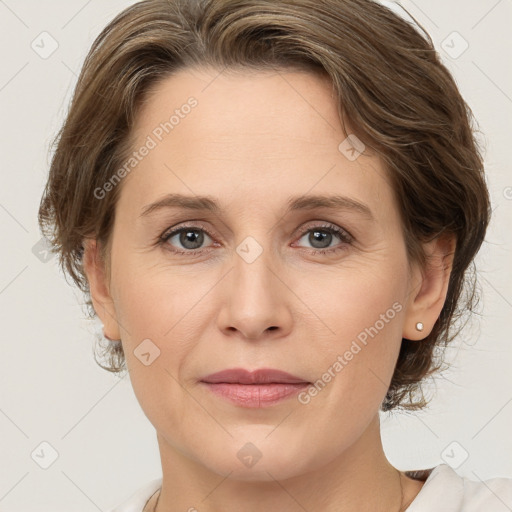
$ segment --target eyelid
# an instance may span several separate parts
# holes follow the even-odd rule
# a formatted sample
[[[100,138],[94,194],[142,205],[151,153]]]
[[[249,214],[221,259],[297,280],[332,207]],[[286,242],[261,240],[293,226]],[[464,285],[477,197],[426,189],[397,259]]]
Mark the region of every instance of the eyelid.
[[[349,231],[342,227],[332,223],[326,221],[309,221],[313,223],[312,226],[308,223],[300,228],[299,229],[299,239],[308,232],[315,229],[322,230],[322,229],[329,230],[335,233],[342,238],[348,243],[351,243],[355,241],[355,238]],[[323,222],[323,224],[318,224],[317,222]],[[317,224],[314,224],[316,222]]]

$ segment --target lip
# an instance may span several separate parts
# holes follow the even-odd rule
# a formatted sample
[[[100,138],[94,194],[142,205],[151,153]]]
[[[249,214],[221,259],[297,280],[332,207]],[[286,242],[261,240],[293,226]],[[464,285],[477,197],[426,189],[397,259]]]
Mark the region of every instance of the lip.
[[[289,373],[274,369],[259,369],[252,372],[241,368],[235,368],[214,373],[203,378],[200,382],[206,386],[212,393],[241,407],[250,408],[260,408],[274,405],[297,394],[311,383]]]
[[[209,375],[201,379],[202,382],[214,384],[223,383],[250,384],[269,384],[273,383],[280,384],[309,384],[309,382],[301,378],[280,370],[268,368],[257,369],[253,371],[249,371],[242,368],[234,368],[220,371]]]

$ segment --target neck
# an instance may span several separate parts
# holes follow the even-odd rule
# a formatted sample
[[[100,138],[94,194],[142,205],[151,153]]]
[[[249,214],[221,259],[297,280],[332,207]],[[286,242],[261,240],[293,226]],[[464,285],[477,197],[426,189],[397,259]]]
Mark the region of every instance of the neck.
[[[302,512],[306,510],[321,510],[329,512],[398,512],[405,509],[421,488],[421,484],[402,475],[389,463],[384,453],[381,440],[378,414],[370,423],[359,439],[347,450],[332,457],[322,467],[279,481],[271,477],[271,470],[267,480],[244,481],[231,479],[228,475],[220,475],[179,451],[158,434],[158,440],[163,471],[162,488],[158,498],[157,512],[176,512],[185,510],[207,512],[237,512],[242,509],[253,512],[265,512],[269,510],[279,510],[283,512]]]

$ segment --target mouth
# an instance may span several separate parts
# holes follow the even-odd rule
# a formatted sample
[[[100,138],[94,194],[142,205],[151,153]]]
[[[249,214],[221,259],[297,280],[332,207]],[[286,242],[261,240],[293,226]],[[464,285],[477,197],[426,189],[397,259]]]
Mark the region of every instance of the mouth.
[[[215,395],[239,406],[249,408],[260,408],[274,405],[297,394],[311,383],[301,378],[280,370],[270,369],[259,369],[252,372],[244,369],[236,368],[221,371],[204,377],[200,381],[211,392]]]

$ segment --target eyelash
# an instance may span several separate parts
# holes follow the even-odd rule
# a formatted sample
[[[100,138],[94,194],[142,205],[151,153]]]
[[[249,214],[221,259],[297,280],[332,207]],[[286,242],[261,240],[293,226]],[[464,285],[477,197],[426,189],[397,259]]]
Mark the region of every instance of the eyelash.
[[[342,244],[353,244],[354,238],[348,232],[332,224],[325,224],[308,227],[300,232],[299,239],[311,231],[325,231],[338,236],[343,243],[332,248],[322,249],[309,249],[314,254],[332,254],[345,249]],[[175,235],[188,230],[198,231],[202,231],[207,234],[210,238],[214,239],[213,234],[203,226],[195,225],[190,225],[183,225],[176,229],[165,232],[158,238],[158,244],[165,247],[165,249],[179,255],[185,255],[194,257],[201,255],[210,249],[206,248],[193,250],[181,250],[175,248],[169,249],[170,245],[166,242]]]

